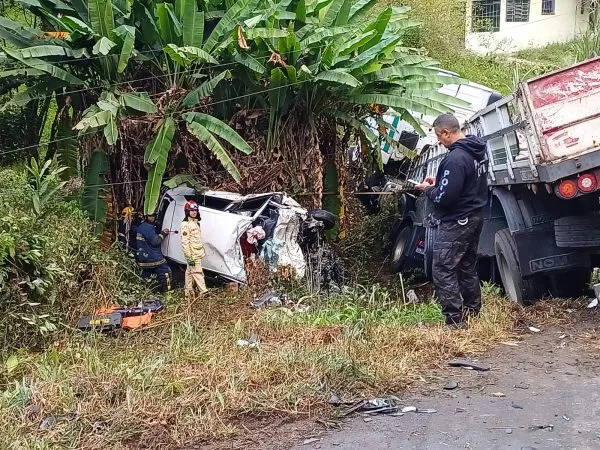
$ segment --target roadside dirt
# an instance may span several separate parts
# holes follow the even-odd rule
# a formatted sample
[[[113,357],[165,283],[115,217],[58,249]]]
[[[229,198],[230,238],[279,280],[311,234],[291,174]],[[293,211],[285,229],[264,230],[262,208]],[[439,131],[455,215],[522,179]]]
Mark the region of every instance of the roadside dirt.
[[[533,333],[524,326],[523,333],[513,340],[518,346],[501,344],[492,351],[472,360],[491,365],[491,371],[485,372],[447,367],[441,368],[432,374],[414,391],[399,395],[403,405],[438,411],[430,414],[410,412],[398,417],[358,415],[344,422],[340,430],[326,430],[313,419],[272,417],[252,421],[254,425],[245,438],[202,448],[236,449],[253,448],[264,450],[287,449],[298,450],[321,449],[375,450],[392,449],[421,450],[461,449],[510,450],[599,449],[600,443],[600,310],[584,310],[572,314],[568,325],[546,327],[539,325],[540,333]],[[442,387],[451,381],[458,382],[458,388],[448,391]]]
[[[526,334],[518,342],[518,347],[503,345],[476,360],[493,366],[489,373],[450,367],[439,370],[417,393],[407,394],[401,397],[406,406],[436,409],[436,413],[429,414],[407,413],[402,417],[379,416],[359,416],[344,425],[343,430],[314,436],[320,440],[309,444],[298,443],[292,449],[404,449],[427,450],[450,449],[548,449],[600,449],[600,349],[597,332],[600,325],[600,314],[595,311],[582,311],[573,323]],[[447,392],[442,387],[450,381],[458,382],[459,388]]]

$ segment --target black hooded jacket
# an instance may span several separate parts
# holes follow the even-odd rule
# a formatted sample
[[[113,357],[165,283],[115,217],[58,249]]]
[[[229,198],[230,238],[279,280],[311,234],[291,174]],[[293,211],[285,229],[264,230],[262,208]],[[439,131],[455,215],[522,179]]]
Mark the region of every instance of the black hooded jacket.
[[[434,217],[443,222],[456,221],[480,212],[487,202],[488,198],[487,177],[488,163],[485,142],[478,137],[471,135],[457,141],[449,147],[449,154],[441,161],[436,178],[436,185],[427,189],[426,194],[433,203],[434,207]]]

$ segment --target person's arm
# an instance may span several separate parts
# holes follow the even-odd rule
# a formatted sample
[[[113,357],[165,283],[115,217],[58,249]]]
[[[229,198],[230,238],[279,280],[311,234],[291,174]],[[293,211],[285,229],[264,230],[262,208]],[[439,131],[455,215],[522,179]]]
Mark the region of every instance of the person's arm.
[[[142,235],[147,242],[153,247],[160,247],[164,238],[164,237],[161,233],[160,235],[155,232],[153,227],[144,227],[144,229],[142,233]]]
[[[436,180],[436,185],[426,188],[425,192],[428,198],[434,203],[438,205],[442,208],[446,208],[452,205],[459,199],[464,183],[464,179],[466,175],[466,171],[464,165],[450,157],[445,164],[440,179]]]

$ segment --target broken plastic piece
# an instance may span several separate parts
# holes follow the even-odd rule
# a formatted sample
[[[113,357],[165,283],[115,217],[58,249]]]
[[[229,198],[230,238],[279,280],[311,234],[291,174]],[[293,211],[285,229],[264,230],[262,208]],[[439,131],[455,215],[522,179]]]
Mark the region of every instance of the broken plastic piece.
[[[528,327],[528,328],[531,332],[538,333],[541,331],[541,330],[535,327],[531,326]]]
[[[595,298],[588,304],[587,308],[590,309],[597,307],[599,302],[597,298]]]
[[[479,371],[488,371],[492,368],[489,365],[476,363],[468,360],[460,359],[456,359],[447,363],[452,367],[464,367]]]

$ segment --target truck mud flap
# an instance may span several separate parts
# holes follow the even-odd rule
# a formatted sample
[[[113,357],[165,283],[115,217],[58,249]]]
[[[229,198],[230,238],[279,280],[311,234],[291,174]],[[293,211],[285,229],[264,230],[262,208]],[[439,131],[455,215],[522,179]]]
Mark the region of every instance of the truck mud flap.
[[[542,230],[538,230],[532,231],[528,231],[515,233],[513,236],[517,245],[517,249],[522,277],[526,277],[548,272],[552,272],[570,270],[582,267],[590,267],[590,258],[589,254],[583,252],[573,251],[563,248],[559,248],[556,244],[553,229]]]

